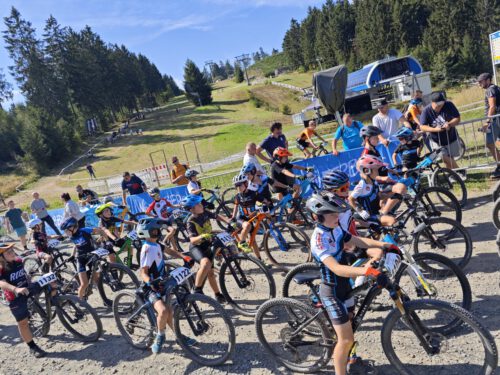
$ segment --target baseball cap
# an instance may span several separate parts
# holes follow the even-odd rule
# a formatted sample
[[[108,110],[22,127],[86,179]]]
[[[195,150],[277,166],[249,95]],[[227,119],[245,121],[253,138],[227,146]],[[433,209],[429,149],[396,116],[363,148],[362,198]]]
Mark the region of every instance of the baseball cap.
[[[446,99],[443,94],[442,92],[435,92],[431,94],[431,102],[437,103],[438,102],[444,102]]]
[[[388,104],[387,100],[383,99],[385,100],[382,100],[378,106],[377,107],[377,108],[381,108]]]
[[[489,73],[483,73],[478,76],[477,81],[480,82],[488,79],[492,79],[492,75]]]
[[[13,247],[15,245],[12,243],[9,244],[5,243],[0,243],[0,254],[2,254],[6,251]]]
[[[178,160],[177,156],[173,156],[172,159],[172,163],[175,163],[177,160],[178,162]]]

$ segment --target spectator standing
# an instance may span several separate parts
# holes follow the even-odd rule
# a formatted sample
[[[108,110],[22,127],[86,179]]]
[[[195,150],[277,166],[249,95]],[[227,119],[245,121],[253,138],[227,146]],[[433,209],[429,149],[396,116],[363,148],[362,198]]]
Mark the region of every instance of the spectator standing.
[[[48,214],[47,209],[49,206],[44,199],[41,199],[38,192],[33,192],[32,196],[33,199],[31,203],[30,208],[33,214],[34,214],[43,222],[42,227],[42,232],[46,234],[45,224],[48,224],[57,235],[62,239],[63,239],[62,235],[58,228],[55,224],[53,218]]]
[[[379,137],[380,142],[387,147],[390,141],[390,137],[395,135],[400,125],[400,124],[405,126],[411,129],[411,124],[408,122],[400,111],[395,109],[390,109],[387,100],[382,100],[378,107],[378,112],[372,119],[372,124],[376,127],[380,129],[382,133]]]
[[[442,156],[447,168],[456,169],[459,167],[453,158],[458,156],[460,152],[460,148],[458,140],[458,135],[455,128],[460,122],[460,115],[458,110],[452,102],[446,100],[443,94],[439,92],[436,92],[431,95],[431,103],[424,108],[420,117],[421,129],[429,135],[431,148],[434,149],[445,146],[442,152]],[[465,173],[462,177],[465,179]]]
[[[88,189],[83,189],[82,185],[77,185],[76,187],[76,191],[78,195],[79,201],[79,202],[82,206],[99,204],[100,202],[99,201],[98,194],[92,190]]]
[[[78,228],[85,228],[85,215],[81,212],[77,203],[73,201],[68,193],[64,193],[61,195],[61,199],[64,204],[64,212],[63,221],[71,217],[78,221]]]
[[[127,191],[130,195],[135,195],[140,194],[147,191],[147,187],[145,183],[137,176],[128,172],[124,172],[123,177],[122,184],[122,199],[123,205],[126,205],[126,195]]]
[[[288,149],[288,142],[286,138],[282,133],[282,124],[278,122],[271,123],[270,130],[271,134],[267,136],[257,148],[256,151],[256,155],[263,160],[268,163],[274,162],[273,155],[274,150],[280,147]],[[262,155],[262,150],[266,150],[267,156]]]
[[[91,179],[96,179],[95,171],[94,170],[93,166],[89,163],[87,163],[86,168],[89,174]]]
[[[14,201],[10,200],[8,203],[8,209],[6,213],[5,212],[5,217],[12,228],[16,233],[19,238],[24,250],[28,250],[26,236],[27,232],[27,228],[25,223],[22,217],[23,211],[20,209],[15,207]]]
[[[500,114],[500,88],[496,85],[492,83],[492,75],[489,73],[483,73],[477,79],[478,83],[485,91],[485,117],[490,117],[486,122],[486,124],[481,129],[485,134],[485,143],[496,163],[496,169],[492,172],[491,177],[496,179],[500,177],[500,154],[496,146],[496,141],[500,139],[500,117],[492,118],[491,117]]]
[[[189,181],[185,176],[185,172],[189,169],[189,165],[185,164],[181,164],[177,156],[173,156],[172,161],[173,165],[171,173],[171,182],[179,186],[188,185]]]
[[[257,147],[255,143],[253,142],[249,142],[246,146],[246,152],[243,159],[243,165],[252,164],[256,167],[257,171],[258,174],[262,175],[266,175],[266,172],[258,160],[256,156],[257,152]]]
[[[360,131],[363,127],[362,123],[358,121],[354,121],[352,117],[349,113],[344,113],[343,119],[344,125],[339,126],[334,134],[334,138],[332,142],[332,153],[337,156],[339,153],[337,149],[337,144],[339,139],[342,139],[343,143],[344,150],[349,150],[362,147],[363,145],[363,140],[360,135]]]

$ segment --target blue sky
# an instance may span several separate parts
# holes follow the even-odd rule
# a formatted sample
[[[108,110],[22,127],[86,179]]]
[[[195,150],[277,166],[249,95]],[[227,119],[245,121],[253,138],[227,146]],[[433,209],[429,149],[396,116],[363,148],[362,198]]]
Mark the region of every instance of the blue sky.
[[[288,27],[291,18],[301,19],[305,17],[308,6],[320,6],[324,1],[312,0],[138,0],[1,0],[0,5],[0,13],[2,18],[9,15],[11,6],[17,7],[24,19],[30,20],[40,36],[45,22],[51,13],[61,25],[81,29],[87,24],[107,42],[123,44],[133,52],[145,54],[163,73],[171,75],[177,80],[182,81],[184,62],[191,57],[201,68],[206,60],[233,60],[235,56],[256,51],[261,46],[268,53],[273,48],[280,49],[283,36]],[[11,63],[1,38],[0,43],[0,65],[9,80],[12,81],[7,68]],[[16,89],[14,101],[20,101],[22,97]],[[1,30],[5,29],[2,21]]]

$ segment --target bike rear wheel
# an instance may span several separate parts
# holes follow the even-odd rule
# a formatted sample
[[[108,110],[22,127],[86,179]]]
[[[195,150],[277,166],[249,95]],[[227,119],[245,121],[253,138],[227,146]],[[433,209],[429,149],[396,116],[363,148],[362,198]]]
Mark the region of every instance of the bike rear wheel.
[[[185,253],[189,251],[190,240],[186,230],[184,227],[183,229],[177,228],[176,232],[174,235],[173,240],[176,241],[177,249],[178,247],[179,251]]]
[[[155,338],[156,328],[156,318],[154,313],[150,307],[144,307],[144,301],[133,292],[127,291],[122,291],[116,295],[113,304],[113,315],[119,331],[128,343],[137,349],[146,350],[150,348]]]
[[[234,206],[234,202],[229,200],[227,201],[222,201],[215,211],[216,215],[224,216],[230,218],[232,217],[232,214]],[[222,230],[227,231],[228,229],[228,224],[223,221],[216,219],[216,221],[218,225]]]
[[[247,316],[255,316],[260,305],[266,301],[276,297],[276,288],[274,279],[272,275],[264,264],[254,257],[243,254],[232,255],[226,262],[221,265],[219,273],[219,282],[221,291],[234,309],[240,313]]]
[[[99,293],[106,307],[111,307],[113,299],[116,293],[122,290],[129,290],[134,291],[138,288],[140,284],[137,277],[133,271],[124,265],[116,263],[107,263],[103,268],[100,274],[97,285]]]
[[[255,326],[258,339],[261,344],[269,355],[280,364],[293,371],[305,373],[317,372],[326,366],[332,355],[333,345],[332,334],[328,328],[324,319],[320,315],[313,319],[322,310],[315,310],[300,301],[288,298],[280,298],[271,300],[263,304],[256,315]]]
[[[427,217],[447,217],[461,223],[462,219],[462,208],[456,196],[451,192],[442,187],[436,186],[432,186],[420,190],[414,199],[418,211],[425,213]]]
[[[233,354],[235,347],[235,331],[233,323],[222,306],[212,298],[201,294],[182,294],[182,301],[177,301],[174,312],[174,329],[178,343],[182,348],[187,356],[194,361],[204,366],[216,366],[225,363]],[[191,346],[185,341],[189,338],[194,338],[198,343]]]
[[[320,276],[320,266],[315,263],[304,263],[306,264],[301,264],[293,268],[287,273],[283,282],[282,291],[282,296],[286,298],[292,298],[300,301],[309,306],[311,306],[318,302],[315,297],[310,288],[307,284],[299,284],[293,279],[298,275],[309,275]],[[314,287],[318,289],[321,281],[319,277],[313,283]]]
[[[289,270],[296,265],[311,261],[311,256],[310,241],[307,235],[295,225],[288,223],[273,224],[273,228],[268,228],[263,239],[264,250],[270,262],[278,268],[284,270]]]
[[[384,321],[381,334],[383,350],[389,361],[397,370],[399,374],[409,375],[426,373],[431,374],[438,373],[443,375],[450,374],[466,374],[487,375],[492,374],[497,366],[498,356],[496,345],[493,338],[486,328],[469,312],[455,305],[435,300],[417,300],[403,303],[408,316],[403,316],[398,309],[393,309]],[[459,320],[461,327],[459,331],[447,336],[442,330],[442,320],[446,321]],[[424,339],[426,343],[432,346],[433,352],[429,355],[425,350],[414,332],[416,325],[425,331]],[[411,356],[407,353],[411,348]]]
[[[85,342],[92,342],[96,341],[101,337],[103,329],[101,321],[96,311],[85,301],[75,296],[69,295],[61,295],[56,297],[57,299],[56,313],[63,326],[72,334],[77,338]]]
[[[24,269],[29,276],[31,277],[35,275],[40,275],[42,274],[41,269],[41,263],[37,258],[33,257],[27,257],[23,259],[23,265]]]
[[[446,168],[437,168],[433,173],[431,179],[433,186],[437,186],[442,187],[447,190],[451,192],[455,195],[457,199],[460,203],[461,207],[465,207],[467,203],[467,189],[464,182],[458,173],[450,169]]]

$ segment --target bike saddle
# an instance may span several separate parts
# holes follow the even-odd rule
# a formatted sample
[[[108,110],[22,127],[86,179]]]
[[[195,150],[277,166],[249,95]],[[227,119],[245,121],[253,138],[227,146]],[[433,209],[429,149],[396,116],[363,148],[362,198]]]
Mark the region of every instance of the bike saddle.
[[[293,279],[297,284],[301,285],[321,278],[321,276],[319,270],[317,272],[311,271],[312,272],[307,272],[296,275]]]

